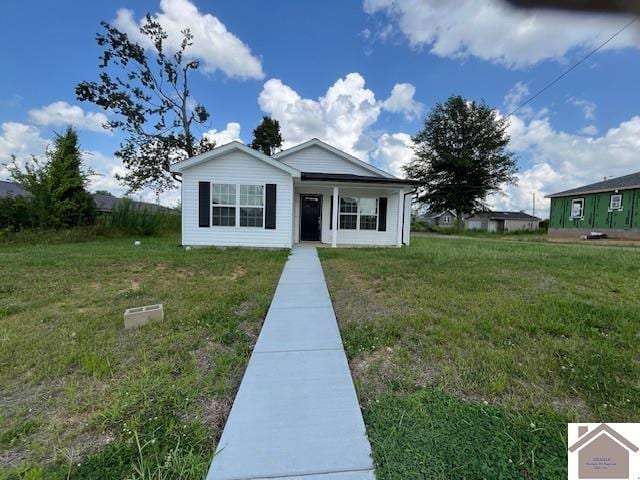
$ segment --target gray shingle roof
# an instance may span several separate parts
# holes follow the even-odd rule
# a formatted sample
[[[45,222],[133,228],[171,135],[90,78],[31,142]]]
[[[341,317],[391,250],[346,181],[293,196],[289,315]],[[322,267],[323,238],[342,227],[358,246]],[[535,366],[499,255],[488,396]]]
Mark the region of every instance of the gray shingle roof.
[[[580,194],[603,192],[615,190],[624,190],[634,188],[640,188],[640,172],[636,172],[631,174],[606,180],[583,186],[548,195],[547,198],[570,196]]]
[[[5,198],[11,196],[29,196],[30,194],[24,190],[21,186],[13,182],[0,180],[0,198]]]
[[[540,218],[530,215],[524,212],[516,211],[490,211],[486,212],[479,212],[467,218],[477,217],[486,217],[490,219],[503,220],[518,220],[535,221],[539,221]]]
[[[94,193],[92,196],[95,204],[98,211],[103,212],[111,212],[115,206],[120,204],[125,200],[122,198],[99,193]],[[0,198],[5,198],[11,196],[28,196],[32,195],[14,182],[0,180]],[[145,209],[152,212],[165,210],[166,211],[172,210],[170,208],[150,203],[131,200],[133,208],[142,210]]]

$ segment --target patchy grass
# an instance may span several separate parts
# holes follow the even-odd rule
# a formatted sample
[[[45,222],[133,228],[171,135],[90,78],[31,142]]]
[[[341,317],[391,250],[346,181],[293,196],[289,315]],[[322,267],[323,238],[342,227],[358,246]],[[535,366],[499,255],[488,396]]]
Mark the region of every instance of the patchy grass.
[[[286,257],[286,251],[215,250],[207,249],[186,251],[176,247],[179,238],[145,238],[137,248],[129,238],[99,240],[76,244],[4,246],[0,253],[0,478],[95,479],[118,478],[201,478],[207,468]],[[122,312],[129,307],[164,302],[166,321],[124,332]]]
[[[640,417],[640,298],[638,294],[640,252],[615,248],[587,248],[579,246],[438,238],[416,238],[411,247],[396,250],[362,249],[319,250],[361,400],[380,478],[559,478],[566,475],[565,435],[567,421],[638,421]],[[480,456],[452,453],[478,451]],[[456,462],[453,472],[447,462]]]

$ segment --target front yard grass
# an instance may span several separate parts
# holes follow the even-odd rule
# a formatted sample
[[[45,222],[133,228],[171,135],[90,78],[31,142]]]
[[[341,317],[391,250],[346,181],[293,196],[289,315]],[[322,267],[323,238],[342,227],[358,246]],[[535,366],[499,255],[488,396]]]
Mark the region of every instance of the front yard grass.
[[[411,247],[400,249],[320,249],[320,255],[365,416],[379,479],[464,478],[566,478],[566,423],[570,421],[640,422],[640,251],[561,245],[414,237]]]
[[[205,473],[287,256],[287,251],[220,250],[208,249],[186,251],[176,247],[179,238],[143,238],[141,246],[135,247],[131,238],[50,245],[17,245],[0,247],[0,478],[61,479],[181,478],[200,479]],[[154,303],[165,304],[165,321],[125,332],[122,315],[125,308]]]

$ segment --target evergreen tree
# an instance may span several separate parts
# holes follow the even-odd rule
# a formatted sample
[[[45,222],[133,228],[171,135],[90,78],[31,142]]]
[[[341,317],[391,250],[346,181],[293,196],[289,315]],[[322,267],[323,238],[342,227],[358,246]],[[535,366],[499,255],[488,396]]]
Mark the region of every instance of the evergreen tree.
[[[284,141],[281,135],[279,122],[276,120],[268,116],[264,116],[260,124],[254,129],[253,134],[254,137],[250,147],[256,150],[262,151],[265,154],[270,156],[277,152],[281,148]]]
[[[20,168],[15,161],[10,168],[12,178],[31,194],[31,208],[35,217],[37,226],[45,228],[55,228],[89,224],[94,221],[96,213],[95,207],[91,196],[86,189],[88,177],[91,173],[83,170],[82,165],[82,157],[77,134],[72,128],[68,127],[64,134],[57,134],[52,147],[46,149],[46,161],[44,165],[34,158],[33,162],[25,166],[24,170]]]

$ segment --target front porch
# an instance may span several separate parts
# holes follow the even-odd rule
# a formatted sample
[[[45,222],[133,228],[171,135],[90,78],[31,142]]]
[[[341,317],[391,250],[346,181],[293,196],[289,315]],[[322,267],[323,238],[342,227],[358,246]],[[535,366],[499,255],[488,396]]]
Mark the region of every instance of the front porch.
[[[370,245],[399,247],[409,243],[411,197],[413,189],[405,184],[378,181],[374,182],[325,180],[317,177],[294,179],[293,212],[293,243],[314,242],[327,246],[365,246]]]

